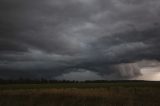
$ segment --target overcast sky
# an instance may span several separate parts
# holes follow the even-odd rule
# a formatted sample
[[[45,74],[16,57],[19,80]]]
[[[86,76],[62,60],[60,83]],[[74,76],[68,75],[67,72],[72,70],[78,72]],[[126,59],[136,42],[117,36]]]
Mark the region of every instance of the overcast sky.
[[[156,76],[160,75],[160,21],[160,0],[0,0],[0,78],[7,78],[11,79],[20,78],[30,78],[37,79],[37,78],[77,80],[97,80],[101,79],[116,80],[129,79],[160,80]]]

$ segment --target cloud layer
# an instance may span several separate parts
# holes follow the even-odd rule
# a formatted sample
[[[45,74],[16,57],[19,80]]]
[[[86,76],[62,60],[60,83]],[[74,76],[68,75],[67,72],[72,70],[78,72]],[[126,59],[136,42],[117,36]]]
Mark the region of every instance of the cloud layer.
[[[88,79],[93,79],[94,75],[98,80],[100,75],[104,79],[130,79],[141,75],[140,69],[142,68],[139,62],[143,60],[150,61],[156,60],[159,61],[160,57],[160,35],[160,27],[159,23],[160,15],[160,2],[157,0],[104,0],[49,0],[42,1],[36,0],[30,0],[1,0],[0,3],[0,74],[2,78],[17,78],[21,77],[32,78],[39,78],[43,77],[48,79],[61,78],[65,76],[73,78],[78,75],[82,76],[82,74],[91,73],[91,77],[87,76]],[[144,67],[148,65],[143,65]]]

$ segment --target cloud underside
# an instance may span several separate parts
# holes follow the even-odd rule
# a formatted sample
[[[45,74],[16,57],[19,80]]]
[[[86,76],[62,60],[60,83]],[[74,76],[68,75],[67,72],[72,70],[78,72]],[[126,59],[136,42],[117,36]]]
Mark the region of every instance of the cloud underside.
[[[160,1],[156,0],[103,0],[67,0],[69,1],[61,0],[47,0],[43,1],[33,0],[35,1],[27,0],[1,0],[0,3],[0,71],[0,77],[5,78],[17,78],[21,77],[28,78],[37,78],[60,79],[74,79],[78,80],[91,79],[91,80],[98,79],[131,79],[136,78],[142,75],[141,69],[152,65],[151,63],[158,64],[154,67],[159,67],[160,52],[159,47],[160,49],[160,27],[159,23],[160,15]]]

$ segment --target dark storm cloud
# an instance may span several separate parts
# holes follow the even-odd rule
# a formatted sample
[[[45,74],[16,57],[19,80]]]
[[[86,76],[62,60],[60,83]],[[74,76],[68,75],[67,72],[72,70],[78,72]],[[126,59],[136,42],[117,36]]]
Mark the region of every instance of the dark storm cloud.
[[[54,78],[59,75],[66,76],[66,73],[71,73],[68,75],[77,75],[76,70],[87,70],[82,72],[83,74],[93,72],[92,75],[98,78],[100,77],[95,75],[96,72],[101,76],[105,77],[105,79],[127,79],[141,74],[137,65],[136,62],[143,60],[159,60],[160,55],[160,50],[158,49],[160,46],[160,36],[159,38],[160,30],[159,20],[160,18],[160,2],[157,0],[115,0],[68,0],[69,1],[61,0],[48,0],[44,1],[34,0],[35,1],[27,0],[1,0],[0,3],[0,70],[1,76],[8,78],[24,77],[39,78],[41,77]]]

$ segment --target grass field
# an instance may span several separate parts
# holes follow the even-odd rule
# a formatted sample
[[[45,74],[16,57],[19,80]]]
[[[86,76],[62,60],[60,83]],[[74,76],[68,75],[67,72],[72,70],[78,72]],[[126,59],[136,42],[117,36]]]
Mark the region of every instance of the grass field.
[[[45,84],[6,84],[0,85],[0,106],[160,106],[160,82],[122,82],[124,83],[119,82],[117,83],[67,83]]]

